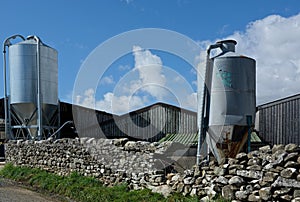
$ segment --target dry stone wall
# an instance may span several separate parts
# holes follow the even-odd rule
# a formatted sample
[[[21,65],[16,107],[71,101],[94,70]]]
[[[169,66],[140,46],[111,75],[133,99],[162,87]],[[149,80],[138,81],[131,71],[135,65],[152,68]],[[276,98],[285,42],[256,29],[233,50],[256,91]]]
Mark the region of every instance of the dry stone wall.
[[[173,192],[179,192],[185,195],[196,195],[203,201],[208,200],[219,194],[229,199],[237,201],[300,201],[300,148],[295,144],[268,146],[262,147],[255,151],[248,153],[240,153],[234,158],[230,158],[225,160],[224,164],[219,165],[211,158],[210,162],[179,173],[172,169],[170,155],[174,149],[169,141],[163,144],[143,142],[133,142],[126,139],[117,139],[113,140],[103,139],[91,139],[83,138],[81,139],[64,139],[53,141],[51,140],[34,142],[32,141],[12,141],[6,144],[6,157],[7,161],[17,165],[36,167],[44,169],[61,175],[65,175],[75,171],[87,176],[94,176],[108,186],[123,182],[126,182],[130,188],[135,189],[149,188],[156,192],[167,195]]]

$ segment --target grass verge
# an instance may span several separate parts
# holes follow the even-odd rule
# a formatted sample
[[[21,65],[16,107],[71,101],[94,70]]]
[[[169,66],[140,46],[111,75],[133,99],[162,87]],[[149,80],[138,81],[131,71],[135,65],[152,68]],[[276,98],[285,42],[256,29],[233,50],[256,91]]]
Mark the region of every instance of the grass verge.
[[[76,173],[72,173],[71,175],[63,177],[43,170],[33,168],[14,166],[11,164],[7,164],[0,172],[0,176],[21,182],[41,190],[71,198],[76,201],[81,202],[109,202],[113,201],[120,202],[151,202],[151,201],[155,202],[159,201],[166,202],[193,202],[200,201],[195,197],[185,197],[180,194],[174,194],[165,199],[161,194],[153,193],[147,189],[129,191],[126,184],[124,184],[112,187],[106,187],[97,179],[89,177],[85,177]],[[224,201],[226,200],[218,199],[216,201]]]

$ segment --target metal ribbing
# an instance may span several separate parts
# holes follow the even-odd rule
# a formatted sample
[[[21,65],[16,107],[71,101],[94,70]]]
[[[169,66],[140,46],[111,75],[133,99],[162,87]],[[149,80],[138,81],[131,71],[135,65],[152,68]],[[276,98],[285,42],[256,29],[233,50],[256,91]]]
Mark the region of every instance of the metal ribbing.
[[[300,144],[299,134],[300,130],[300,95],[295,95],[297,96],[292,96],[284,99],[263,105],[258,107],[259,113],[259,132],[263,139],[272,144],[286,144],[291,143]]]

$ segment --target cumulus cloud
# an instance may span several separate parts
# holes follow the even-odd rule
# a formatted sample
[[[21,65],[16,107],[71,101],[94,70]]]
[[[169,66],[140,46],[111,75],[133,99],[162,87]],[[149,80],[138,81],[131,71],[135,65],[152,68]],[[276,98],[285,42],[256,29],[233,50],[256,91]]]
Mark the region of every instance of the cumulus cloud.
[[[156,55],[151,53],[149,50],[145,50],[138,46],[133,46],[132,50],[132,54],[134,58],[134,68],[128,73],[117,83],[115,87],[114,92],[109,92],[103,95],[103,97],[101,100],[95,101],[95,91],[92,89],[87,89],[84,94],[84,96],[79,96],[77,100],[77,104],[78,104],[90,107],[95,107],[98,109],[117,114],[127,113],[127,112],[137,108],[144,107],[149,101],[149,96],[151,96],[155,99],[163,99],[167,94],[166,90],[163,88],[166,83],[166,79],[163,73],[163,69],[162,62],[161,58]],[[115,83],[112,76],[103,77],[100,81],[100,84],[111,84]],[[128,65],[123,66],[119,66],[119,70],[128,70]]]
[[[142,96],[137,96],[133,95],[131,96],[123,95],[119,96],[113,95],[115,94],[111,92],[104,94],[104,99],[100,100],[96,102],[96,107],[97,109],[101,109],[115,114],[121,114],[128,113],[130,110],[143,107],[146,102],[147,102],[147,98]]]
[[[300,42],[299,38],[300,34],[300,14],[286,18],[278,15],[271,15],[259,20],[249,23],[244,31],[236,31],[231,35],[224,38],[227,39],[235,39],[238,43],[236,48],[238,53],[254,58],[256,62],[257,104],[261,104],[291,95],[300,93],[300,58],[299,54],[300,50]],[[221,39],[217,39],[213,41],[202,41],[198,43],[202,50],[206,50],[209,45],[212,44]],[[200,66],[205,66],[206,51],[203,51],[199,56]],[[214,52],[212,54],[217,55]]]
[[[139,46],[133,46],[132,50],[132,54],[134,58],[134,67],[117,82],[116,81],[114,91],[105,93],[100,100],[95,101],[95,91],[92,89],[87,89],[84,94],[84,96],[79,96],[76,103],[78,104],[90,107],[96,107],[97,109],[117,114],[123,114],[128,112],[145,106],[158,101],[176,104],[184,108],[188,108],[194,110],[196,109],[196,95],[193,91],[190,84],[186,81],[184,77],[174,70],[168,67],[164,67],[161,58],[150,51]],[[114,82],[112,76],[102,78],[99,84],[110,84]]]
[[[233,38],[238,41],[237,50],[238,52],[254,58],[257,63],[257,103],[260,104],[291,95],[295,94],[300,92],[300,58],[299,54],[300,50],[300,42],[299,38],[300,34],[300,14],[287,18],[276,15],[272,15],[260,20],[255,21],[250,23],[245,31],[246,32],[236,32],[227,38]]]
[[[84,95],[83,96],[77,95],[76,97],[76,101],[75,99],[76,104],[77,104],[90,108],[94,108],[95,106],[95,93],[94,89],[90,88],[91,89],[88,89],[84,91]]]
[[[166,80],[165,76],[162,71],[163,71],[162,61],[161,58],[156,55],[152,54],[149,50],[144,50],[140,47],[138,46],[134,46],[133,49],[133,54],[135,62],[135,65],[134,70],[139,72],[139,79],[142,90],[148,93],[152,96],[158,99],[162,99],[167,93],[161,87],[165,86],[166,82]]]

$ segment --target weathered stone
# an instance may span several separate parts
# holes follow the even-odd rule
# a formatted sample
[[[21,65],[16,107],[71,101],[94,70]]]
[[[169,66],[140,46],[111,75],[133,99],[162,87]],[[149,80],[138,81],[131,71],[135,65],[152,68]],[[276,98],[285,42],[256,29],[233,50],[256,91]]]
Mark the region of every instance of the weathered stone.
[[[262,178],[262,172],[253,170],[237,170],[237,173],[235,173],[239,176],[240,176],[252,179],[258,179]]]
[[[278,175],[278,173],[272,172],[266,172],[263,177],[263,181],[270,182],[274,182],[275,179]]]
[[[294,161],[288,161],[284,166],[284,168],[288,168],[289,167],[294,168],[298,168],[296,169],[300,168],[300,167],[299,163],[298,163]]]
[[[273,164],[271,163],[270,163],[266,165],[265,165],[263,169],[264,170],[271,170],[269,169],[273,168]]]
[[[241,162],[242,161],[248,160],[248,157],[246,153],[242,152],[236,155],[236,159]]]
[[[183,182],[184,180],[184,184],[189,185],[194,184],[195,180],[195,178],[193,177],[186,177],[188,178],[184,178]]]
[[[299,189],[295,189],[297,190],[294,190],[293,195],[294,198],[299,198],[300,196],[300,190]]]
[[[284,196],[280,196],[280,199],[284,201],[291,201],[292,197],[293,196],[287,195],[282,195]]]
[[[116,146],[123,146],[130,140],[127,138],[121,138],[119,139],[115,139],[111,142]]]
[[[245,169],[249,170],[253,170],[260,171],[262,170],[262,167],[259,165],[252,165],[250,166],[249,166]]]
[[[184,185],[181,181],[179,184],[178,182],[177,188],[177,192],[183,192]]]
[[[177,181],[181,178],[179,174],[174,175],[171,179],[173,181]]]
[[[249,194],[252,193],[253,189],[253,186],[249,184],[244,187],[246,188],[243,188],[243,191],[246,191],[248,195]]]
[[[256,201],[261,201],[261,199],[259,195],[251,194],[248,196],[248,201],[253,201],[258,202]]]
[[[274,191],[274,194],[277,195],[283,195],[288,194],[291,190],[291,188],[280,188],[282,189],[278,189]]]
[[[227,185],[223,187],[222,190],[222,196],[226,199],[230,199],[231,201],[234,197],[233,187],[231,185]]]
[[[196,165],[194,167],[194,177],[196,177],[196,178],[200,176],[201,176],[201,171],[200,166]]]
[[[267,146],[260,147],[259,150],[260,152],[267,153],[271,152],[271,148],[270,145],[265,145]]]
[[[238,160],[233,158],[229,158],[228,161],[229,166],[230,165],[234,165],[238,163]]]
[[[279,165],[283,164],[284,160],[284,158],[289,154],[285,151],[283,150],[279,150],[277,151],[273,154],[272,155],[272,159],[271,163],[273,163],[273,165]]]
[[[191,196],[196,196],[197,194],[197,189],[196,188],[192,188],[191,192],[190,193]]]
[[[223,176],[225,174],[226,170],[226,169],[219,167],[214,167],[214,174],[218,176]]]
[[[237,169],[231,169],[227,172],[231,175],[236,175],[236,173]]]
[[[234,164],[229,166],[229,170],[236,169],[243,169],[244,167],[244,165],[238,164]]]
[[[253,188],[256,190],[259,190],[261,188],[260,184],[254,184]]]
[[[300,165],[300,155],[297,159],[297,163],[299,163]]]
[[[209,196],[206,196],[202,198],[201,197],[200,202],[208,202],[212,199],[209,198]]]
[[[159,186],[147,186],[147,188],[152,190],[152,192],[159,193],[163,195],[164,197],[168,197],[172,192],[172,188],[167,185],[163,185]]]
[[[237,191],[236,193],[235,191],[235,195],[236,199],[240,200],[244,200],[248,198],[248,193],[245,191]]]
[[[217,193],[214,191],[212,187],[205,187],[204,189],[208,197],[211,199],[215,197]]]
[[[281,144],[277,145],[274,145],[272,148],[272,154],[273,154],[279,150],[284,150],[285,148],[285,146]]]
[[[295,198],[290,201],[292,202],[300,202],[300,197],[296,198]]]
[[[298,145],[291,143],[289,145],[288,143],[285,147],[285,151],[288,152],[293,152],[298,150],[299,149]]]
[[[296,176],[297,175],[296,171],[298,171],[294,168],[287,168],[283,170],[280,172],[281,177],[286,178],[292,178]]]
[[[222,167],[225,169],[228,169],[229,168],[229,164],[227,162],[225,165],[224,163]]]
[[[262,200],[268,201],[271,197],[271,188],[269,187],[263,187],[265,188],[261,188],[259,191],[259,195]]]
[[[197,185],[200,185],[203,179],[203,177],[198,177],[195,181],[196,186]]]
[[[127,151],[136,151],[137,149],[136,145],[138,144],[134,141],[130,141],[126,142],[126,144],[124,145],[124,149]]]
[[[222,176],[218,176],[220,177],[217,177],[215,182],[217,183],[224,184],[228,184],[228,179]]]
[[[300,188],[300,182],[294,179],[287,179],[280,176],[276,179],[276,180],[272,185],[272,187],[283,187]]]
[[[292,161],[297,161],[297,159],[299,155],[297,152],[292,152],[294,153],[289,153],[284,159],[285,162]]]
[[[261,159],[260,159],[256,157],[257,158],[253,158],[249,159],[249,160],[247,164],[248,165],[250,166],[255,165],[261,165]]]
[[[231,178],[230,179],[228,183],[231,185],[234,185],[238,187],[244,184],[244,182],[243,178],[242,178],[238,176],[234,176]]]
[[[191,188],[192,189],[190,185],[185,185],[184,188],[183,194],[186,195],[187,195],[191,192]]]

